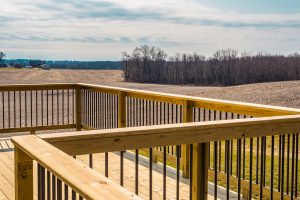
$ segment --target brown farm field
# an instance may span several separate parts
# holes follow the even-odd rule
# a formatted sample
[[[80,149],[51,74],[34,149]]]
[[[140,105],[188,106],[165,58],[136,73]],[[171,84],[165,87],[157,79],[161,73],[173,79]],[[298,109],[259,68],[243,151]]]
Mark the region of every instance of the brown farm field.
[[[122,74],[122,70],[74,70],[54,69],[50,70],[30,69],[22,69],[4,68],[0,70],[0,84],[8,84],[45,83],[51,83],[58,82],[62,83],[69,82],[80,82],[115,86],[122,87],[145,90],[188,95],[214,98],[247,102],[292,107],[300,108],[300,81],[290,81],[253,84],[227,87],[187,86],[169,85],[151,84],[137,83],[123,82]]]

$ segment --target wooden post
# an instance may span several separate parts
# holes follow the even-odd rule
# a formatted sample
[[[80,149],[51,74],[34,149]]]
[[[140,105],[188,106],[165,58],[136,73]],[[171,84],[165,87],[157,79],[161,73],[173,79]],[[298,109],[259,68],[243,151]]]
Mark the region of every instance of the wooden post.
[[[30,130],[30,135],[35,135],[35,130]]]
[[[76,107],[75,105],[76,113],[76,129],[77,131],[81,131],[82,127],[81,122],[81,86],[76,86],[76,92],[75,90],[76,96]]]
[[[118,97],[118,128],[126,127],[126,93],[124,92],[119,92]],[[125,152],[124,150],[123,152]]]
[[[209,149],[209,144],[207,143],[202,143],[200,144],[194,144],[193,147],[193,164],[192,183],[192,199],[195,200],[205,200],[207,199],[208,187],[208,177],[209,157],[209,153],[208,155]]]
[[[15,200],[33,199],[33,160],[21,150],[17,147],[15,147],[14,155],[15,175]]]
[[[190,159],[189,160],[190,153],[190,149],[189,145],[182,145],[181,152],[182,152],[181,156],[182,154],[181,164],[182,162],[182,176],[185,178],[189,178],[189,174],[190,166],[189,167]],[[192,102],[188,100],[184,102],[183,107],[183,123],[188,122],[192,122],[193,120],[193,111]]]
[[[126,93],[124,92],[119,92],[118,97],[118,128],[126,127]]]

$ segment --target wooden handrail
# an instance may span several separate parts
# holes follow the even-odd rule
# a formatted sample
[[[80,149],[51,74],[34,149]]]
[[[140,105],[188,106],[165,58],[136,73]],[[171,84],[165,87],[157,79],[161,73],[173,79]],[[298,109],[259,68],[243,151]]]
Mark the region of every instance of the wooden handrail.
[[[17,136],[12,138],[12,141],[15,147],[23,152],[28,156],[35,160],[44,167],[51,172],[75,191],[80,194],[83,198],[96,200],[97,199],[140,199],[139,197],[129,192],[120,186],[81,163],[77,161],[63,152],[46,142],[34,135],[27,136]]]
[[[238,139],[254,137],[258,137],[292,133],[299,132],[300,128],[300,115],[293,115],[289,116],[283,116],[227,120],[213,121],[163,125],[140,127],[120,128],[116,129],[98,130],[76,132],[72,132],[57,134],[44,134],[38,136],[70,155],[77,155],[93,153],[97,153],[115,151],[122,151],[130,149],[136,149],[153,147],[177,145],[183,144],[200,143],[225,140]]]
[[[76,128],[76,124],[67,124],[65,125],[58,125],[42,126],[24,127],[18,128],[14,128],[0,129],[0,134],[4,133],[8,133],[23,132],[37,131],[54,130],[65,129],[69,129]]]
[[[77,85],[78,84],[72,83],[45,83],[43,84],[0,84],[0,91],[9,91],[20,90],[24,91],[33,90],[40,90],[63,89],[75,89]]]

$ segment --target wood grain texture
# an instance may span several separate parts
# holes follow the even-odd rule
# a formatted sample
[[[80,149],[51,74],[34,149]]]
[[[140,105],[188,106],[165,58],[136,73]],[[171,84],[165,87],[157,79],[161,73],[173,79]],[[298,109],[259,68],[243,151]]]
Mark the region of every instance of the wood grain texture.
[[[182,175],[183,177],[188,178],[189,176],[190,166],[190,149],[189,145],[185,144],[181,146],[182,164]],[[193,120],[193,111],[192,102],[190,101],[185,101],[183,105],[183,117],[182,121],[183,123],[192,122]]]
[[[15,200],[33,199],[34,195],[33,194],[33,162],[32,158],[27,155],[24,151],[17,147],[15,147],[15,152],[14,156],[15,160],[14,163],[15,169],[14,174],[15,172]]]
[[[17,136],[12,138],[12,141],[15,147],[20,149],[43,166],[54,174],[65,183],[78,193],[84,198],[89,199],[140,199],[135,195],[130,193],[120,186],[114,183],[83,164],[77,161],[63,152],[44,141],[36,136],[30,135],[26,136]]]
[[[197,143],[201,143],[224,140],[237,139],[294,133],[300,131],[300,115],[294,115],[290,116],[269,117],[261,118],[255,118],[201,122],[175,124],[140,127],[120,128],[116,129],[98,130],[76,132],[72,132],[57,134],[45,134],[38,136],[70,155],[76,155],[116,151],[122,151],[130,149],[135,149],[186,144]]]
[[[70,124],[66,125],[58,125],[42,126],[28,127],[14,128],[0,129],[0,134],[4,133],[8,133],[25,132],[30,132],[41,131],[48,130],[63,129],[67,129],[76,128],[76,125],[74,124]]]
[[[4,84],[0,84],[0,91],[22,91],[39,90],[46,90],[69,89],[75,89],[77,85],[78,84],[70,83],[47,83],[43,84]]]

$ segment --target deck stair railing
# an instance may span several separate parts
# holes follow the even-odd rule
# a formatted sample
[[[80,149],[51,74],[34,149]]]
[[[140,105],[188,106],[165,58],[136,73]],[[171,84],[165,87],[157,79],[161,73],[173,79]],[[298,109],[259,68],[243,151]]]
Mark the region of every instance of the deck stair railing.
[[[127,148],[108,149],[96,153],[105,152],[105,166],[107,167],[109,151],[120,151],[121,164],[124,156],[124,150],[137,149],[132,151],[136,156],[138,166],[139,154],[148,155],[149,160],[162,162],[163,166],[170,165],[182,173],[183,178],[189,178],[190,184],[189,196],[194,199],[206,198],[207,188],[207,182],[213,182],[215,188],[213,197],[217,198],[219,186],[225,187],[228,199],[231,191],[235,191],[238,198],[261,198],[282,199],[298,197],[299,191],[299,134],[299,123],[294,121],[300,112],[300,110],[295,109],[219,100],[179,95],[172,95],[162,93],[78,83],[74,84],[14,85],[0,86],[0,107],[2,127],[0,133],[5,133],[31,131],[31,133],[42,130],[61,129],[91,130],[106,129],[110,132],[115,128],[146,126],[141,128],[145,132],[148,128],[163,125],[172,127],[179,123],[200,122],[200,128],[219,123],[227,125],[231,128],[220,127],[216,130],[221,137],[212,134],[210,140],[197,140],[188,142],[181,138],[176,138],[180,141],[170,140],[171,135],[161,137],[168,142],[153,144],[149,142],[148,146],[131,146]],[[88,147],[81,146],[77,149],[85,149],[84,154],[89,154],[89,164],[93,166],[93,152],[89,152]],[[244,122],[260,122],[259,126],[239,127]],[[286,119],[291,127],[282,126],[275,116],[280,116],[278,119],[282,120]],[[136,180],[135,193],[138,194],[138,177]],[[107,141],[109,146],[113,146],[115,141]],[[176,197],[179,198],[179,189],[176,188]],[[74,157],[76,153],[66,152]],[[165,187],[162,196],[166,198]],[[272,122],[264,123],[265,118]],[[150,186],[149,198],[152,192]],[[239,129],[239,133],[234,131]]]

